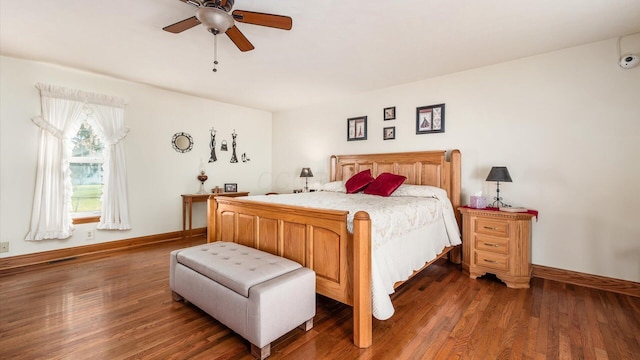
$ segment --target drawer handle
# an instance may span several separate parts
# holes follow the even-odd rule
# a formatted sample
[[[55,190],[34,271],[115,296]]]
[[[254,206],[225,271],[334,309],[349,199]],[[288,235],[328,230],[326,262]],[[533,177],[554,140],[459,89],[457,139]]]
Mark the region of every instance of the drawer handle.
[[[485,229],[492,230],[498,230],[498,228],[496,227],[492,227],[484,226]]]
[[[494,260],[484,259],[484,261],[490,263],[494,263],[492,264],[498,263],[498,262]]]
[[[488,243],[485,242],[484,245],[489,246],[495,247],[499,247],[499,246],[498,244]]]

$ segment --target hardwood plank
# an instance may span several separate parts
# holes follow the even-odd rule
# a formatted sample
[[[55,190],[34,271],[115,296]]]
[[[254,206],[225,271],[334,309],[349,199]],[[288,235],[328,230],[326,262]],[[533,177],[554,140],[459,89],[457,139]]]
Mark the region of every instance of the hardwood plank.
[[[373,345],[365,350],[352,344],[353,318],[351,307],[318,295],[314,328],[307,333],[297,328],[271,344],[271,359],[445,359],[453,358],[508,359],[636,359],[640,353],[640,298],[533,277],[530,289],[509,289],[495,277],[486,276],[473,280],[461,272],[459,266],[440,260],[398,288],[392,298],[396,312],[391,319],[384,321],[373,319]],[[251,359],[248,342],[191,304],[173,301],[168,284],[169,251],[206,242],[203,236],[87,256],[64,262],[36,265],[0,273],[0,358],[62,358],[154,359],[177,358],[202,359]]]

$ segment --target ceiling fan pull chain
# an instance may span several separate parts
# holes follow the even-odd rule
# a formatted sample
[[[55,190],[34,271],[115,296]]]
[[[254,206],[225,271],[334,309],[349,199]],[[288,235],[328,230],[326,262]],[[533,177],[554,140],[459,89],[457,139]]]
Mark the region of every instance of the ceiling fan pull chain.
[[[216,67],[218,63],[217,58],[217,35],[214,31],[214,66],[212,70],[213,72],[217,72],[217,68]]]

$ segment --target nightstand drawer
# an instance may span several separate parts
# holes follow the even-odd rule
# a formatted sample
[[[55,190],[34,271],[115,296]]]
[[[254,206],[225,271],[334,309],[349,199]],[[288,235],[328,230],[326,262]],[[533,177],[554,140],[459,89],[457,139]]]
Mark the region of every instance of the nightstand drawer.
[[[506,255],[510,254],[509,253],[509,238],[489,236],[487,235],[477,234],[475,241],[475,249],[480,251],[484,251]]]
[[[476,251],[474,254],[474,261],[476,266],[493,269],[505,271],[509,271],[508,261],[508,257],[504,255],[497,254],[480,251]]]
[[[477,233],[493,235],[495,236],[508,237],[509,235],[509,221],[497,219],[477,218],[476,221],[475,228]]]

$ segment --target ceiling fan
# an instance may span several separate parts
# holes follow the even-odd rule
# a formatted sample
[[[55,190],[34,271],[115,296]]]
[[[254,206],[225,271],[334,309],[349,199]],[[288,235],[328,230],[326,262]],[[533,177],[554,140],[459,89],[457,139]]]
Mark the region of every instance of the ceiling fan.
[[[240,10],[235,10],[230,14],[229,12],[233,6],[235,0],[179,0],[183,2],[198,8],[194,16],[163,28],[163,30],[173,33],[179,33],[195,26],[201,24],[210,32],[215,35],[222,33],[226,33],[227,35],[241,51],[249,51],[254,49],[254,47],[239,29],[235,25],[235,21],[285,30],[290,30],[292,27],[292,19],[287,16],[269,14]]]

